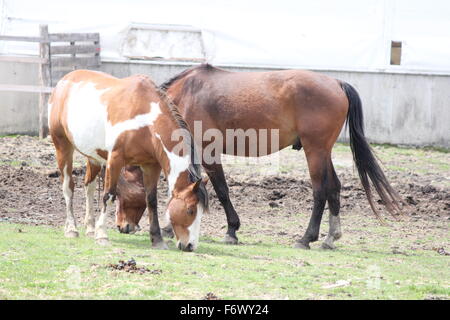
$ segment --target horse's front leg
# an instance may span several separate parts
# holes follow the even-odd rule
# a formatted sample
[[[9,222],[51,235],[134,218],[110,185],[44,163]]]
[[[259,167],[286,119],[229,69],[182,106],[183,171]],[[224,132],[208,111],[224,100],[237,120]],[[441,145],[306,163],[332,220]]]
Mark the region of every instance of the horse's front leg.
[[[157,209],[157,185],[159,178],[161,170],[160,166],[156,164],[152,165],[148,165],[141,167],[143,174],[143,179],[146,196],[150,227],[150,236],[153,249],[168,249],[167,244],[163,240],[159,223]]]
[[[115,201],[116,197],[116,189],[118,180],[123,164],[122,158],[120,155],[113,153],[109,155],[105,172],[105,181],[103,197],[103,205],[101,213],[96,223],[95,228],[95,239],[98,245],[105,245],[109,244],[109,241],[107,233],[107,207]]]
[[[240,226],[240,220],[238,215],[234,208],[229,196],[229,190],[224,174],[222,164],[218,163],[209,165],[205,164],[203,165],[211,181],[218,198],[222,205],[225,211],[227,220],[228,228],[224,240],[225,243],[230,244],[238,244],[238,239],[236,233]]]
[[[86,229],[86,236],[91,237],[95,237],[95,220],[94,197],[96,186],[96,180],[97,176],[101,169],[101,166],[88,160],[86,167],[86,173],[84,182],[85,186],[86,206],[86,212],[84,222]]]

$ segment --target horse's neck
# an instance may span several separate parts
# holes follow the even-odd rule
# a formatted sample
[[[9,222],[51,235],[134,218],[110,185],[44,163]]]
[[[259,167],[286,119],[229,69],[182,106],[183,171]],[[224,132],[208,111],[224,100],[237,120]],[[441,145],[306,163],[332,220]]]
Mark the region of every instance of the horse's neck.
[[[160,156],[159,162],[167,178],[169,189],[169,193],[176,189],[182,189],[188,185],[189,169],[191,162],[191,155],[188,146],[184,146],[182,156],[178,155],[180,154],[181,145],[180,142],[175,142],[171,140],[172,134],[176,129],[181,129],[174,124],[172,120],[170,123],[173,123],[174,128],[165,127],[166,134],[155,133],[161,146],[162,151],[157,154]],[[181,143],[185,143],[183,140]]]

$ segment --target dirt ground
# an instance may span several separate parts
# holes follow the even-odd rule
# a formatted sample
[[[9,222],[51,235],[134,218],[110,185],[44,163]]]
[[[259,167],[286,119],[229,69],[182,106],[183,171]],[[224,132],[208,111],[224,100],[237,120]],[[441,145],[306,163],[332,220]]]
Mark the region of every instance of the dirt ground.
[[[241,158],[225,157],[224,166],[230,188],[231,198],[241,219],[242,227],[238,234],[271,236],[276,242],[291,245],[306,229],[312,207],[312,193],[304,152],[287,149],[273,156],[249,161]],[[400,223],[396,223],[385,214],[390,225],[388,235],[402,240],[394,250],[421,248],[425,249],[444,248],[449,252],[450,192],[450,173],[448,169],[450,154],[436,151],[419,151],[416,157],[414,150],[406,152],[392,148],[375,147],[376,154],[382,159],[385,172],[394,187],[410,205]],[[65,207],[60,181],[56,173],[56,164],[53,145],[49,139],[40,140],[34,136],[0,137],[0,221],[29,224],[63,226],[65,219]],[[367,231],[380,225],[371,211],[354,169],[349,146],[339,145],[334,150],[334,161],[337,172],[343,186],[341,194],[341,212],[344,236],[342,241],[364,243],[369,245],[371,241],[380,241],[377,234]],[[210,213],[204,216],[202,223],[202,236],[223,237],[226,229],[226,221],[224,213],[211,186],[208,186],[210,201]],[[74,174],[76,184],[74,208],[80,227],[85,208],[83,187],[84,158],[76,154]],[[164,212],[167,196],[167,184],[162,177],[159,189],[159,213]],[[146,213],[141,221],[142,233],[148,228],[148,218]],[[328,226],[326,213],[320,236],[325,237]],[[114,208],[110,208],[109,225],[114,228]]]

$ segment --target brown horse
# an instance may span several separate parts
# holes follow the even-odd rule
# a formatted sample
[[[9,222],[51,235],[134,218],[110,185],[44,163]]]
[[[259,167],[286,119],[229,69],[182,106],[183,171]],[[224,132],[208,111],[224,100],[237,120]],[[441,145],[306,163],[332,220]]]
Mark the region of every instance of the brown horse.
[[[143,181],[142,172],[139,166],[127,166],[122,169],[117,186],[117,198],[122,201],[116,201],[116,214],[116,224],[120,233],[134,233],[140,229],[139,222],[146,208],[145,193],[144,183]],[[122,212],[129,212],[126,215],[120,214]]]
[[[175,153],[174,148],[178,143],[171,137],[177,130],[183,139],[182,143],[188,144],[191,137],[186,124],[175,107],[147,76],[139,75],[118,79],[103,73],[84,70],[79,70],[70,73],[59,81],[51,96],[49,104],[49,129],[55,146],[58,165],[61,172],[67,217],[65,228],[65,237],[77,237],[78,233],[72,206],[74,186],[72,175],[72,165],[74,148],[87,157],[87,167],[85,179],[86,201],[86,213],[85,220],[87,236],[94,236],[98,244],[108,244],[108,237],[106,231],[107,205],[115,200],[117,184],[121,170],[125,165],[139,165],[143,173],[143,186],[146,195],[145,202],[149,213],[151,242],[154,248],[167,248],[161,236],[157,211],[157,184],[162,169],[169,180],[170,199],[166,213],[178,240],[178,248],[191,252],[198,244],[201,215],[208,207],[206,190],[200,174],[200,166],[194,163],[195,152],[193,143]],[[104,162],[106,166],[102,212],[95,224],[93,207],[93,195],[95,188],[95,180]]]
[[[378,164],[364,136],[362,104],[357,91],[349,84],[318,73],[296,70],[265,72],[230,72],[205,64],[185,71],[161,85],[178,107],[184,118],[192,129],[196,121],[201,121],[203,133],[212,128],[218,129],[225,137],[228,129],[278,130],[279,134],[278,148],[269,150],[273,153],[292,145],[295,150],[304,149],[312,182],[314,204],[311,218],[304,236],[296,242],[296,247],[309,249],[309,243],[318,239],[320,225],[325,205],[327,201],[330,209],[330,224],[329,233],[322,247],[329,249],[335,248],[334,241],[341,237],[340,214],[340,182],[335,172],[331,158],[331,151],[344,124],[348,123],[350,134],[350,144],[358,172],[372,210],[380,218],[375,207],[370,185],[371,181],[387,210],[394,215],[400,212],[402,200],[390,185]],[[231,202],[221,162],[211,163],[203,163],[226,214],[228,225],[225,241],[229,243],[237,243],[236,231],[240,228],[239,218]],[[235,155],[239,153],[235,148],[228,148],[230,141],[225,138],[220,152]],[[203,144],[204,151],[209,142],[206,138],[197,143]],[[248,148],[244,148],[244,155],[249,157]]]

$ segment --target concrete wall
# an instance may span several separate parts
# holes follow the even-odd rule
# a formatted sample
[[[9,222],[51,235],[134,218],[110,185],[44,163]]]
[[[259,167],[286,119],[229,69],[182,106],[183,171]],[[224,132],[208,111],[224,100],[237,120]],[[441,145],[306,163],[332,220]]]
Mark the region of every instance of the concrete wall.
[[[11,134],[26,134],[37,135],[39,129],[38,110],[39,94],[35,93],[15,92],[10,92],[0,91],[0,135]],[[34,85],[38,85],[38,68],[37,64],[14,63],[0,62],[0,84]]]
[[[359,91],[363,103],[367,137],[371,142],[421,146],[437,146],[450,148],[450,75],[386,73],[345,71],[319,71],[350,83]],[[30,93],[0,92],[0,135],[21,133],[32,134],[38,134],[38,94]],[[118,77],[124,77],[132,74],[141,73],[148,74],[159,84],[190,66],[186,63],[146,62],[133,63],[121,62],[103,62],[101,70]],[[0,83],[17,84],[37,84],[37,66],[13,63],[0,63]],[[246,71],[271,70],[267,68],[236,67],[223,67],[235,71]],[[340,140],[345,140],[348,133],[343,133]]]

